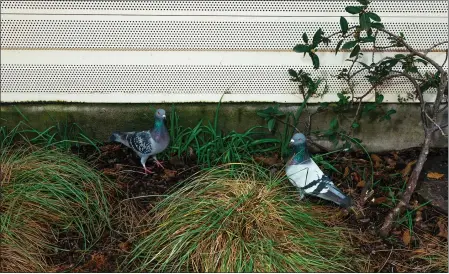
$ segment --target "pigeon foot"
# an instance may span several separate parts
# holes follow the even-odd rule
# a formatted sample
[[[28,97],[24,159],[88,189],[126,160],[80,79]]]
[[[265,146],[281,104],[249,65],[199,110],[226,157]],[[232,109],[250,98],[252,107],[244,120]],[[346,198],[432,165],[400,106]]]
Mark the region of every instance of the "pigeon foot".
[[[163,162],[157,160],[153,161],[155,162],[156,166],[161,167],[159,168],[165,169],[163,165],[162,164]]]
[[[145,174],[154,174],[154,172],[153,172],[149,169],[145,167],[144,168]]]

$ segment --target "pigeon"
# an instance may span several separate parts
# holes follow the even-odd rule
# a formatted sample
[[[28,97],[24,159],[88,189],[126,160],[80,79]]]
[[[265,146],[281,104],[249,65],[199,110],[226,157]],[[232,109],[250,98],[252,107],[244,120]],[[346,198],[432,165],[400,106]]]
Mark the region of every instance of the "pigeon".
[[[335,186],[328,176],[325,175],[310,156],[307,149],[305,134],[299,133],[295,133],[292,138],[289,145],[293,147],[294,154],[287,164],[286,171],[287,176],[290,182],[299,189],[301,200],[305,195],[312,195],[335,203],[342,207],[347,208],[351,207],[351,199]]]
[[[146,161],[151,156],[158,167],[164,168],[161,162],[156,159],[156,154],[160,153],[166,149],[170,141],[170,137],[167,129],[164,123],[166,117],[165,110],[161,109],[158,109],[155,114],[155,121],[154,128],[148,131],[130,132],[114,132],[110,137],[110,141],[119,142],[130,148],[140,157],[142,166],[143,166],[145,173],[154,173],[146,167]]]

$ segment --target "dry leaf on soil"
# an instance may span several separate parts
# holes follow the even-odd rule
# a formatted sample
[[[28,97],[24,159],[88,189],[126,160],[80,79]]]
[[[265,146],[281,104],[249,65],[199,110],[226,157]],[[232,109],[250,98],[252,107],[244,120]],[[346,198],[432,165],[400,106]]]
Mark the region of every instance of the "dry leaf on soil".
[[[361,188],[363,188],[365,186],[365,182],[366,181],[362,180],[357,183],[356,187]]]
[[[394,168],[396,167],[396,161],[388,157],[384,157],[385,161],[388,163],[388,167],[393,169]]]
[[[349,167],[345,167],[343,178],[344,176],[344,178],[348,176],[350,171]]]
[[[379,169],[381,166],[382,161],[380,157],[379,156],[375,154],[371,154],[371,159],[374,161],[375,165],[374,165],[376,169]]]
[[[362,181],[361,180],[360,174],[359,176],[357,172],[353,172],[351,173],[352,179],[356,182]]]
[[[166,180],[170,178],[172,178],[176,176],[177,172],[176,170],[164,169],[164,175],[162,177]]]
[[[418,161],[416,160],[409,162],[406,167],[401,171],[403,172],[401,172],[403,177],[405,177],[409,175],[412,169],[412,166]]]
[[[410,244],[411,238],[410,232],[409,230],[405,230],[402,236],[402,240],[404,244],[408,246]]]
[[[388,200],[387,197],[378,197],[377,199],[376,197],[373,203],[375,204],[379,204],[384,203]]]
[[[430,172],[427,174],[427,178],[430,179],[435,180],[439,180],[443,178],[444,176],[445,175],[440,173],[434,172]]]
[[[119,245],[118,245],[121,250],[127,252],[130,250],[131,244],[127,241],[119,243]]]
[[[278,164],[280,162],[278,157],[276,153],[273,157],[255,156],[254,159],[256,162],[265,164],[266,165],[270,166]]]
[[[437,236],[442,237],[446,239],[448,239],[447,221],[442,218],[437,222],[437,224],[439,228],[439,234],[438,232]]]
[[[421,248],[422,249],[417,249],[412,252],[413,255],[423,254],[426,253],[426,250]]]

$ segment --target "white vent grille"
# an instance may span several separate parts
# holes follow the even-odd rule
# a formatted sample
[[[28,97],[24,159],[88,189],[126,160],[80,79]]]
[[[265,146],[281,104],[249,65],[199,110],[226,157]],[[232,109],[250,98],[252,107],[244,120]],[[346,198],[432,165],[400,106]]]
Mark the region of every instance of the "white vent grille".
[[[333,39],[332,43],[318,52],[322,66],[318,72],[313,70],[310,58],[291,52],[292,47],[301,41],[302,32],[307,32],[310,38],[319,27],[327,33],[339,31],[338,19],[343,14],[351,25],[359,19],[344,12],[347,5],[357,5],[357,1],[313,0],[285,1],[108,1],[82,0],[78,1],[1,1],[1,101],[18,101],[63,100],[81,102],[172,102],[217,101],[223,93],[227,93],[223,101],[257,101],[300,102],[303,98],[297,94],[297,86],[289,81],[288,68],[303,69],[318,77],[324,78],[330,92],[322,98],[313,98],[313,102],[338,100],[336,94],[347,86],[335,77],[339,70],[347,65],[344,61],[350,53],[334,55],[333,50],[338,39]],[[380,15],[385,26],[394,33],[404,32],[408,43],[420,50],[426,49],[437,42],[447,39],[448,28],[447,17],[448,10],[447,1],[401,0],[378,0],[372,2],[371,9]],[[398,96],[410,91],[414,88],[404,79],[394,79],[382,87],[387,102],[396,102]],[[360,95],[369,89],[369,83],[360,74],[356,80],[355,92]],[[446,45],[440,45],[431,55],[440,63],[444,60]],[[375,53],[375,60],[401,52],[399,48],[389,48],[385,52]],[[380,37],[377,46],[387,46],[384,38]],[[372,59],[369,51],[363,58],[367,62]],[[426,96],[433,96],[434,91],[430,90]]]
[[[288,81],[289,77],[286,70],[293,67],[283,66],[254,66],[170,65],[6,65],[1,65],[1,78],[2,92],[58,92],[87,93],[104,92],[111,93],[118,91],[128,93],[144,93],[189,94],[221,94],[225,92],[233,94],[295,94],[299,91],[295,83]],[[380,90],[385,93],[396,94],[403,94],[413,88],[408,82],[397,79],[393,79]],[[342,91],[345,86],[344,82],[334,77],[327,77],[326,83],[331,94],[335,94]],[[371,87],[362,74],[354,79],[357,84],[354,89],[357,94],[363,94]],[[344,67],[338,66],[325,66],[321,69],[331,75],[335,75]],[[324,75],[307,68],[306,71],[315,76],[321,77]],[[355,66],[354,71],[360,68]],[[299,70],[299,66],[293,68]]]
[[[334,18],[323,19],[319,22],[304,21],[299,19],[295,22],[289,21],[255,21],[254,19],[238,20],[221,19],[197,21],[193,18],[181,21],[171,18],[163,20],[148,20],[148,18],[124,20],[120,18],[116,20],[81,20],[48,20],[53,16],[40,16],[34,20],[16,20],[2,19],[1,24],[1,47],[16,49],[112,49],[145,50],[290,50],[300,41],[302,33],[307,32],[311,37],[320,26],[327,33],[333,33],[339,30],[338,20]],[[384,22],[385,26],[394,33],[403,32],[411,45],[422,50],[427,48],[434,44],[447,38],[447,23],[437,22]],[[378,46],[388,46],[387,42],[380,34]],[[326,49],[334,49],[338,39],[333,39]],[[443,45],[436,49],[445,49]],[[390,52],[398,48],[389,48]],[[425,32],[427,39],[422,39]]]
[[[17,1],[1,1],[1,9],[8,9],[49,10],[105,10],[109,11],[118,10],[124,11],[128,10],[133,11],[137,11],[141,10],[162,12],[167,11],[217,12],[290,12],[303,13],[307,12],[330,13],[341,13],[347,5],[357,5],[358,3],[354,1],[337,1],[307,0],[285,1],[150,1],[146,0],[118,1],[35,1]],[[371,9],[381,13],[388,13],[394,11],[398,11],[402,13],[422,13],[423,10],[427,13],[448,13],[447,1],[423,0],[376,0],[370,5]]]

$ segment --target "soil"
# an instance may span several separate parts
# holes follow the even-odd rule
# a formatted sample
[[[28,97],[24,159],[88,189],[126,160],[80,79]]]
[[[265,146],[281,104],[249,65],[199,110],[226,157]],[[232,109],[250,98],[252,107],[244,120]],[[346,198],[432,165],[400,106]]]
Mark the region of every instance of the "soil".
[[[337,173],[323,167],[339,188],[352,197],[357,208],[353,213],[342,210],[335,205],[319,199],[307,198],[313,203],[324,205],[337,212],[343,212],[341,219],[347,226],[359,232],[353,238],[360,251],[367,256],[370,262],[369,272],[427,272],[440,270],[419,255],[433,252],[447,252],[447,213],[429,203],[421,196],[415,193],[411,199],[409,207],[388,239],[381,239],[377,233],[390,209],[397,203],[398,198],[413,167],[413,161],[419,157],[419,147],[405,150],[370,154],[375,169],[371,172],[370,158],[361,151],[332,154],[324,158],[342,173]],[[148,218],[147,213],[157,201],[161,199],[186,178],[200,170],[196,163],[194,156],[181,158],[173,156],[170,160],[163,163],[164,169],[156,167],[150,158],[146,165],[153,170],[154,174],[145,174],[139,159],[130,149],[116,143],[106,143],[99,147],[99,152],[92,146],[73,147],[72,152],[87,160],[112,180],[117,182],[123,195],[115,197],[118,201],[132,202],[136,219]],[[131,248],[133,239],[128,234],[115,231],[105,231],[104,237],[87,252],[81,252],[82,248],[75,235],[61,235],[59,245],[68,252],[59,253],[51,259],[56,272],[68,271],[81,272],[118,272],[124,257]],[[447,182],[448,148],[431,150],[420,179],[421,184],[433,182],[430,173]],[[274,155],[256,157],[257,160],[271,169],[281,170],[284,162]],[[373,193],[365,203],[360,201],[362,189],[371,181],[370,175],[373,174]]]

